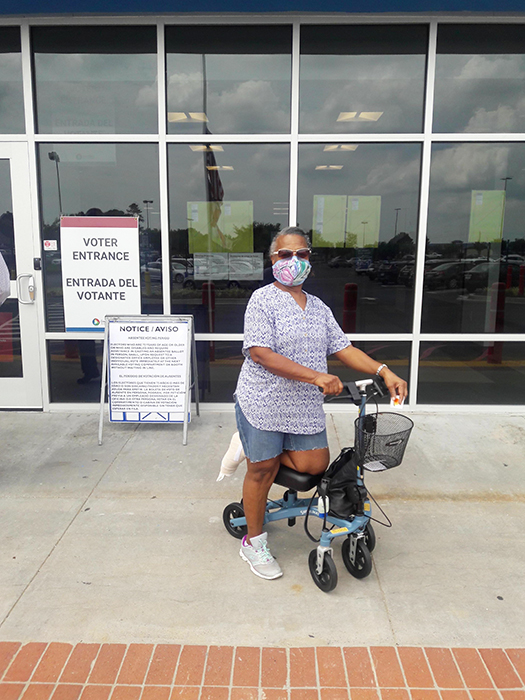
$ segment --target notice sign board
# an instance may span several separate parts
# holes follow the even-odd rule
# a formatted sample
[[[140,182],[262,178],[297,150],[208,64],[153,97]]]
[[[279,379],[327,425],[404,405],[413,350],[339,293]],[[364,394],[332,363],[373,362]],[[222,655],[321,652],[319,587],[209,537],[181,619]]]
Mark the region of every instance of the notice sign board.
[[[186,444],[187,426],[190,419],[191,367],[193,363],[193,376],[196,383],[196,356],[192,316],[107,316],[105,320],[104,369],[107,369],[109,412],[109,421],[124,423],[184,423],[183,444]],[[101,445],[101,431],[104,403],[106,371],[104,371],[101,392],[101,420],[99,432],[99,442]],[[198,394],[196,390],[196,401],[198,414]]]
[[[140,283],[139,223],[136,217],[67,217],[61,217],[61,260],[65,323],[66,331],[89,331],[100,332],[104,330],[104,317],[110,314],[140,314],[141,308]]]

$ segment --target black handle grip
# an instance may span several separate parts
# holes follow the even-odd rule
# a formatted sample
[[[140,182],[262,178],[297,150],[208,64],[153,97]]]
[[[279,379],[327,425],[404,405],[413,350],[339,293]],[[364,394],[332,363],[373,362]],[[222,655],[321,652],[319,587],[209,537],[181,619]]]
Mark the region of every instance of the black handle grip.
[[[328,402],[350,397],[355,405],[360,405],[361,401],[361,396],[355,382],[343,382],[343,391],[338,395],[333,395],[325,397],[325,402]],[[387,396],[389,392],[384,381],[380,376],[373,377],[373,383],[366,387],[367,393],[381,397]]]

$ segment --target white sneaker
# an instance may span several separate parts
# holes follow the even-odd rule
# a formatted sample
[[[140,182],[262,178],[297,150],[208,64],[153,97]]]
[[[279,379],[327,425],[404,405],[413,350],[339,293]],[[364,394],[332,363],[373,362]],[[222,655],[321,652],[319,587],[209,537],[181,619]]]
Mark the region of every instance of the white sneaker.
[[[252,572],[261,578],[271,580],[282,576],[283,573],[278,563],[270,553],[267,542],[267,533],[265,532],[260,535],[251,538],[251,544],[246,543],[247,537],[243,538],[239,554],[243,560],[249,563]]]
[[[216,481],[222,481],[225,476],[230,476],[234,474],[240,464],[246,459],[240,438],[239,433],[235,432],[231,439],[230,445],[222,460],[219,474]]]

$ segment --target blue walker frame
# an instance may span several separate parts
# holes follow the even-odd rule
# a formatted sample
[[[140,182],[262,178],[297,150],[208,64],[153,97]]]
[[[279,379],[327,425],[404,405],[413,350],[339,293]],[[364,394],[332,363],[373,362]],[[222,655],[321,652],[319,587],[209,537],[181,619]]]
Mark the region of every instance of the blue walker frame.
[[[371,528],[370,522],[372,514],[371,504],[368,495],[363,499],[363,513],[352,515],[348,520],[336,517],[319,509],[319,505],[312,505],[312,498],[298,498],[297,491],[288,487],[282,498],[276,500],[268,499],[264,519],[264,524],[281,520],[288,520],[290,525],[294,525],[296,518],[308,515],[314,518],[319,518],[334,526],[331,530],[323,526],[317,550],[315,569],[316,576],[320,578],[325,567],[325,558],[327,554],[332,558],[332,578],[336,579],[325,586],[321,585],[311,572],[314,580],[319,587],[327,592],[334,589],[337,582],[337,577],[333,560],[332,541],[339,537],[349,537],[350,543],[348,554],[351,562],[355,564],[358,542],[363,539],[362,544],[366,546],[367,540],[367,527]],[[381,396],[385,393],[376,380],[372,379],[366,379],[351,383],[358,387],[360,399],[358,416],[361,424],[366,414],[367,386],[374,385],[377,394]],[[246,527],[246,517],[230,518],[230,525],[234,528],[241,528]],[[357,465],[357,487],[364,487],[363,468]],[[360,574],[349,572],[360,578],[370,574],[371,567]],[[370,546],[368,551],[372,551],[374,546]],[[344,453],[344,447],[340,454]]]

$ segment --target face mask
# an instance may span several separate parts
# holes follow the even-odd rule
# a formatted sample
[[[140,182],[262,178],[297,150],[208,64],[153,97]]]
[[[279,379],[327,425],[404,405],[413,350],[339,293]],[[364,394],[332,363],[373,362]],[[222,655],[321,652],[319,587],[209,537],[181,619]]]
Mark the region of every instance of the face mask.
[[[279,282],[285,286],[297,286],[302,284],[308,276],[311,270],[311,265],[309,261],[294,256],[290,259],[280,259],[275,262],[272,267],[274,278]]]

